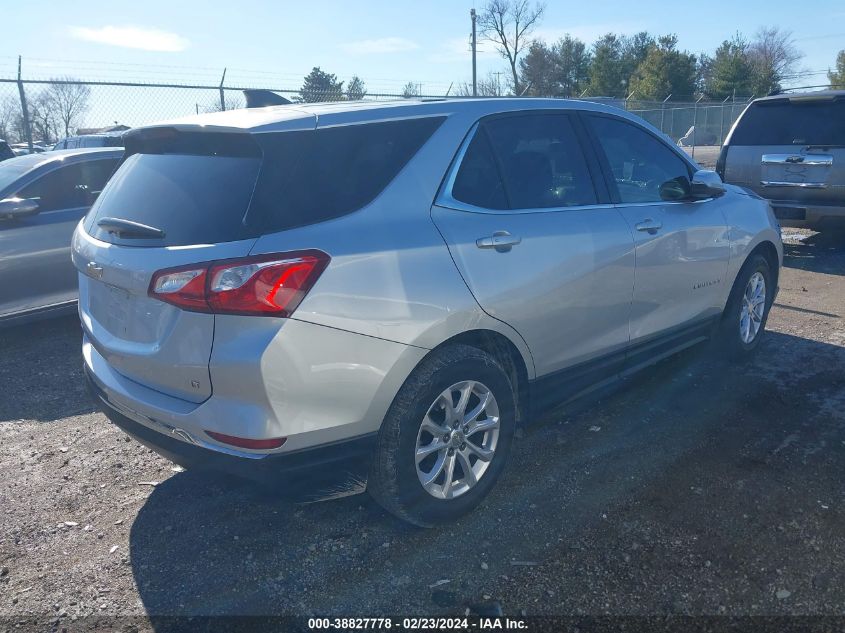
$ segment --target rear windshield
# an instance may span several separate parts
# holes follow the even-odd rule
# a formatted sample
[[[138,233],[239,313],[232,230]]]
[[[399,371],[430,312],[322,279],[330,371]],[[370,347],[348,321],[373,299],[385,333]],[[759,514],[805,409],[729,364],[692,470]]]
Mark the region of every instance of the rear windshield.
[[[260,158],[171,154],[135,154],[128,157],[109,182],[86,219],[85,228],[88,233],[103,241],[136,245],[162,246],[213,243],[249,238],[254,234],[243,221],[255,184],[261,163]],[[164,239],[122,239],[96,224],[105,217],[124,219],[160,229],[166,233]]]
[[[762,101],[752,104],[740,119],[730,141],[731,145],[753,146],[758,145],[834,145],[845,146],[845,99],[810,101],[784,100]]]
[[[332,219],[362,208],[378,196],[439,126],[444,117],[418,119],[336,127],[314,130],[250,135],[182,134],[160,139],[129,138],[127,144],[130,155],[116,173],[85,220],[85,229],[93,236],[104,241],[142,246],[169,246],[233,241]],[[121,238],[96,224],[105,217],[129,220],[165,231],[164,239]]]

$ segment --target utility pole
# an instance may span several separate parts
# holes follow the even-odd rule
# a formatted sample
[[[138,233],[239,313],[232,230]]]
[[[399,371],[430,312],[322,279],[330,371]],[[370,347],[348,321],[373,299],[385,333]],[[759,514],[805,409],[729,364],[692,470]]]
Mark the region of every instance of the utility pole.
[[[472,85],[473,97],[477,97],[477,81],[476,58],[477,45],[476,28],[476,24],[477,16],[474,8],[470,11],[472,26],[471,44],[472,50]]]

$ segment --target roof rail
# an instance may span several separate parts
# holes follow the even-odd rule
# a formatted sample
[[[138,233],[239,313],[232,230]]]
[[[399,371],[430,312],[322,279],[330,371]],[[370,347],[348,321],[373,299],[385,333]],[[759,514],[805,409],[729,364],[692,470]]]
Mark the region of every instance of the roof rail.
[[[814,89],[827,89],[831,88],[830,84],[826,84],[822,85],[817,85],[803,86],[787,88],[782,88],[771,91],[767,96],[774,96],[785,93],[795,91]]]

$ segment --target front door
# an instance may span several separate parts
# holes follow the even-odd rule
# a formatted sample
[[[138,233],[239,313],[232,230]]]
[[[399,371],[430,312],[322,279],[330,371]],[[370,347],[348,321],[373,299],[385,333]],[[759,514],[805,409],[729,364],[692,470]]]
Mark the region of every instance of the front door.
[[[39,204],[39,213],[24,218],[0,221],[0,285],[3,289],[0,301],[0,316],[69,303],[77,299],[77,273],[71,261],[70,245],[74,229],[104,186],[117,163],[118,158],[107,158],[63,165],[46,173],[10,196],[36,200]]]
[[[570,390],[590,382],[593,376],[585,366],[599,357],[610,356],[621,362],[628,339],[628,322],[634,278],[634,253],[631,232],[618,210],[597,195],[596,185],[570,114],[516,114],[483,120],[466,141],[443,194],[432,211],[432,217],[444,237],[461,274],[483,310],[513,327],[524,338],[532,354],[538,377],[555,375],[584,363],[584,371],[575,371],[577,381],[568,381]],[[603,370],[612,375],[617,367],[605,363]],[[567,395],[557,392],[558,400]]]
[[[605,165],[612,194],[636,241],[636,276],[631,315],[631,346],[693,327],[722,312],[730,250],[728,226],[718,198],[691,202],[668,202],[661,199],[658,189],[663,182],[680,177],[689,178],[692,172],[691,166],[669,146],[646,129],[618,117],[589,114],[588,119]]]

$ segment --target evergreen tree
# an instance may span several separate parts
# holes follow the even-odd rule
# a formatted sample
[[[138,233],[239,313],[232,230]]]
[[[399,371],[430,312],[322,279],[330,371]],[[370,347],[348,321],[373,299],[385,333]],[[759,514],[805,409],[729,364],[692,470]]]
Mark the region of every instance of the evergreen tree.
[[[748,54],[749,43],[738,33],[730,40],[725,40],[717,49],[713,58],[707,58],[704,62],[703,91],[708,98],[721,100],[734,95],[747,97],[753,93],[752,86],[754,70]]]
[[[590,75],[590,55],[582,41],[567,34],[557,42],[553,48],[552,52],[555,63],[555,78],[560,96],[567,97],[578,96],[588,84]]]
[[[300,92],[301,100],[305,102],[311,102],[332,101],[341,99],[343,95],[343,82],[337,80],[336,75],[322,71],[319,67],[314,67],[310,73],[305,77]]]
[[[519,82],[524,89],[528,87],[524,94],[535,96],[557,96],[558,88],[555,81],[556,69],[556,62],[554,53],[542,42],[534,40],[529,46],[527,51],[519,61],[520,71],[520,77]]]
[[[639,67],[645,60],[647,56],[656,43],[655,39],[647,32],[640,32],[632,36],[620,38],[621,45],[620,66],[620,75],[624,83],[628,85],[627,93],[630,93],[630,80]]]
[[[838,88],[841,89],[845,89],[845,48],[838,53],[836,61],[836,70],[827,72],[830,83],[830,87],[834,89]]]
[[[671,94],[678,100],[692,100],[696,86],[696,56],[677,49],[677,35],[667,35],[659,38],[657,42],[651,45],[645,57],[632,76],[630,88],[637,98],[651,100],[662,100]]]
[[[589,78],[588,94],[592,96],[620,96],[625,90],[626,86],[621,72],[622,42],[614,33],[608,33],[594,43],[592,49],[592,62],[590,67]]]
[[[364,81],[355,74],[349,82],[346,91],[346,97],[350,100],[361,100],[367,93]]]

